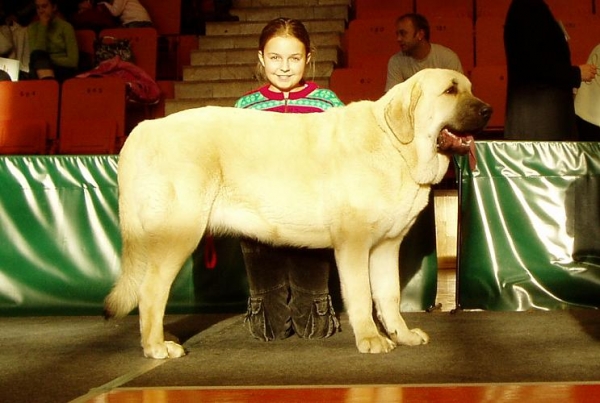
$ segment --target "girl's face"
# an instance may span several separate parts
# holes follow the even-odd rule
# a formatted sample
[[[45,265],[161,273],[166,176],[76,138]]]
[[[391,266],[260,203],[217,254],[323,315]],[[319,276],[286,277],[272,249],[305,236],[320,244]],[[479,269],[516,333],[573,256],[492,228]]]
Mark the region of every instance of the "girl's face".
[[[307,54],[304,44],[295,37],[283,36],[274,37],[267,41],[263,51],[258,52],[259,59],[265,70],[266,77],[271,84],[271,89],[283,92],[288,92],[293,90],[298,87],[303,78],[305,68],[310,60],[310,53]]]
[[[52,4],[49,0],[35,0],[36,11],[39,18],[48,20],[53,18],[55,14],[57,6]]]

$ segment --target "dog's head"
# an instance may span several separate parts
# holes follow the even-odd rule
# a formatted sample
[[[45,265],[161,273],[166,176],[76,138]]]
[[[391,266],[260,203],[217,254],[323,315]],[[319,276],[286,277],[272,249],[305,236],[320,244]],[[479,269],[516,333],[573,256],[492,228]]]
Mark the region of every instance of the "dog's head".
[[[492,115],[492,107],[474,96],[471,91],[471,83],[464,75],[455,71],[442,69],[424,69],[404,82],[395,86],[378,102],[382,104],[385,123],[399,143],[398,148],[411,169],[411,176],[420,184],[440,182],[447,169],[449,160],[448,155],[468,153],[473,141],[473,136],[484,129]]]

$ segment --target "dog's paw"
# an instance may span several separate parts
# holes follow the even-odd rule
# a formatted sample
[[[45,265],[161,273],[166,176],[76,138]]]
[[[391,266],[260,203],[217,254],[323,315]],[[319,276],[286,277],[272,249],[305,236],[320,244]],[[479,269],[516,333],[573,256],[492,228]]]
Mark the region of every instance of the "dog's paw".
[[[418,328],[415,328],[405,332],[393,334],[390,336],[395,343],[410,346],[414,346],[426,344],[429,342],[429,336],[425,332]]]
[[[151,347],[144,348],[144,353],[145,357],[150,358],[157,359],[178,358],[183,356],[186,354],[184,348],[180,345],[174,342],[170,341],[165,341],[164,343],[155,345]]]
[[[415,345],[428,344],[429,342],[429,337],[427,333],[426,333],[422,330],[418,328],[413,328],[415,329],[411,329],[411,333],[416,334],[414,335],[419,336],[416,338],[417,344]],[[420,339],[420,341],[417,340]]]
[[[364,353],[372,353],[376,354],[381,353],[386,353],[391,351],[397,346],[394,342],[388,338],[380,335],[370,337],[365,337],[357,341],[357,345],[359,352]]]

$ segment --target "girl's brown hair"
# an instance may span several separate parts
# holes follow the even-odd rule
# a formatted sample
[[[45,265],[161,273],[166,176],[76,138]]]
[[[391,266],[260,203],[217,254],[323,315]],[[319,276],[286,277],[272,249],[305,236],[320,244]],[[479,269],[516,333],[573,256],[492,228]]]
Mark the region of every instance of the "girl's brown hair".
[[[259,37],[259,51],[263,52],[266,45],[269,40],[275,37],[293,37],[299,40],[305,47],[306,54],[311,54],[310,64],[313,77],[314,75],[314,60],[315,48],[312,47],[309,34],[305,26],[300,20],[280,17],[270,21],[263,29]],[[257,78],[261,81],[267,81],[264,68],[260,62],[257,63]]]

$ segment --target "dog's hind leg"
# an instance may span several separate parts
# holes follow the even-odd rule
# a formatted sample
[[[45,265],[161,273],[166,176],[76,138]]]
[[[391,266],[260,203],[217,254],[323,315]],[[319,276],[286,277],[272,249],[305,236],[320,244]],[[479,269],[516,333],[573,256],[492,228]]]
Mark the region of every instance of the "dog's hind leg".
[[[139,287],[139,306],[141,341],[145,357],[159,359],[180,357],[186,354],[183,347],[174,342],[164,340],[163,325],[163,319],[171,286],[182,266],[197,246],[207,225],[208,215],[207,201],[195,196],[200,192],[188,185],[187,188],[175,188],[174,197],[159,209],[154,209],[154,217],[145,221],[144,241],[146,245],[146,273]]]
[[[373,307],[368,273],[369,255],[368,246],[352,244],[345,242],[344,247],[335,247],[335,255],[339,273],[343,298],[350,322],[354,332],[356,344],[360,353],[377,353],[388,352],[394,349],[395,345],[391,340],[380,333],[373,319]]]
[[[185,355],[183,347],[174,342],[164,340],[163,319],[171,285],[185,260],[178,259],[173,256],[172,258],[152,259],[149,264],[148,271],[140,287],[139,308],[140,321],[141,343],[145,356],[149,358],[161,359],[168,358],[176,358]]]
[[[168,222],[169,227],[159,234],[154,234],[153,245],[148,251],[147,271],[139,290],[140,327],[142,348],[146,357],[159,359],[168,358],[176,358],[185,355],[184,347],[174,342],[164,340],[163,319],[171,286],[184,263],[197,246],[205,226],[200,220],[194,220],[195,216],[188,216],[185,224],[177,218],[169,217]]]
[[[400,313],[400,280],[398,263],[400,244],[398,241],[386,241],[374,248],[371,253],[369,268],[370,280],[373,297],[378,317],[384,326],[389,336],[395,343],[400,344],[413,346],[427,343],[429,339],[428,335],[420,329],[409,329],[406,324]]]

